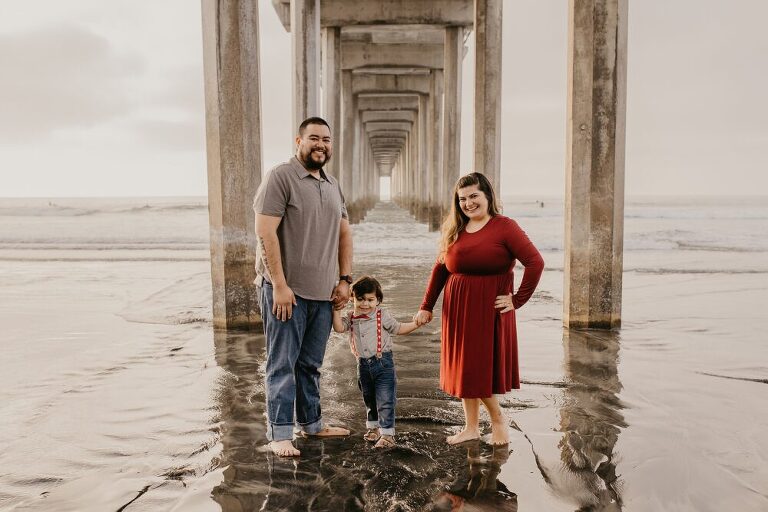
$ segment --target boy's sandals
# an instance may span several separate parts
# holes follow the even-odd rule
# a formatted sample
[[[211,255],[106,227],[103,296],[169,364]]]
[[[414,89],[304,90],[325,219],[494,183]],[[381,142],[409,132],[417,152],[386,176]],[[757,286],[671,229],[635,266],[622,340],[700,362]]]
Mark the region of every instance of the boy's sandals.
[[[387,435],[382,435],[377,442],[374,447],[382,449],[387,448],[395,448],[396,444],[393,436]]]
[[[373,428],[371,429],[367,429],[367,430],[363,437],[365,440],[370,442],[374,442],[378,441],[380,437],[379,433],[378,428]]]

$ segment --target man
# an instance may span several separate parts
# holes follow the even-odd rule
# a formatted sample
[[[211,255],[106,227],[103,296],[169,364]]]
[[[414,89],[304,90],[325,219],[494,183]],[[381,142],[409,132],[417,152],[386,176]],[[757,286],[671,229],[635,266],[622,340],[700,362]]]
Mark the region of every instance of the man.
[[[297,150],[294,158],[272,169],[266,176],[255,197],[256,233],[259,240],[259,252],[256,265],[257,283],[261,283],[260,303],[264,325],[267,356],[266,370],[267,434],[271,450],[279,456],[297,456],[301,453],[292,444],[294,424],[307,436],[325,437],[349,435],[348,429],[322,425],[319,390],[320,372],[332,323],[332,308],[344,308],[349,298],[351,278],[352,237],[343,196],[337,180],[324,172],[323,167],[332,157],[332,143],[330,130],[325,120],[311,116],[301,124],[296,140]]]

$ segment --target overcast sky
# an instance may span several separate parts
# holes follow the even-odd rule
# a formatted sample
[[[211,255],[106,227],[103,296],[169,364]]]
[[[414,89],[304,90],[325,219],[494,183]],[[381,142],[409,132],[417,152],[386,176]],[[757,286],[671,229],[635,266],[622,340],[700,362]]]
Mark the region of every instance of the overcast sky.
[[[165,0],[158,2],[127,0],[39,0],[24,2],[0,0],[0,196],[115,196],[206,195],[206,181],[200,4],[199,0]],[[628,195],[691,194],[716,195],[768,194],[768,29],[768,3],[764,0],[630,0],[629,31],[626,186]],[[563,195],[564,185],[567,34],[567,0],[510,0],[505,2],[503,59],[502,186],[504,194]],[[264,169],[288,158],[293,152],[289,72],[290,41],[268,0],[260,0]],[[470,171],[472,143],[472,53],[465,60],[462,136],[462,172]]]

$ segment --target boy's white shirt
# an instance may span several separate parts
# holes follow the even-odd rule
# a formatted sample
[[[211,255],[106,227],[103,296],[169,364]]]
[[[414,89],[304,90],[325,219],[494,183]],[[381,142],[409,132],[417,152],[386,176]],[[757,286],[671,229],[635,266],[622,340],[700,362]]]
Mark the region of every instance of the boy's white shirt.
[[[382,316],[382,353],[392,351],[392,335],[396,335],[402,324],[397,320],[385,309],[378,306],[371,313],[367,313],[368,319],[350,319],[351,315],[357,316],[362,315],[353,311],[342,316],[342,321],[344,325],[344,332],[349,332],[350,329],[357,328],[354,338],[355,340],[355,347],[360,357],[367,358],[375,356],[377,343],[376,314],[380,309]]]

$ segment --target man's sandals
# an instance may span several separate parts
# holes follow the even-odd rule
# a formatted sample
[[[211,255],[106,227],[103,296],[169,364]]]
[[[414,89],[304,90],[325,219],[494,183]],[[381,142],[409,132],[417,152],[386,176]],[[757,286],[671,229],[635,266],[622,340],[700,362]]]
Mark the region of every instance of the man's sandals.
[[[341,437],[348,436],[351,432],[343,427],[327,426],[322,428],[323,429],[316,433],[311,434],[306,432],[302,432],[298,433],[301,437],[308,438],[324,438]]]
[[[373,447],[379,449],[394,448],[396,445],[393,436],[387,435],[382,435],[379,439]]]
[[[372,429],[367,429],[367,430],[363,437],[366,441],[373,442],[374,442],[378,441],[380,437],[379,433],[378,428],[370,428]]]

